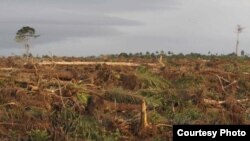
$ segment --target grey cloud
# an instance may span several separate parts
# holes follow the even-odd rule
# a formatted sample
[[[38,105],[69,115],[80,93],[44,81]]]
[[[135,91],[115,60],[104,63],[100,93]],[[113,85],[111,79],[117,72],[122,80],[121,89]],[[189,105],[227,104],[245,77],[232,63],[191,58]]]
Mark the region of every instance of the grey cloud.
[[[91,27],[85,27],[80,25],[76,26],[78,25],[71,26],[73,25],[62,25],[52,26],[49,24],[47,25],[37,25],[38,33],[41,34],[41,38],[38,39],[39,44],[40,43],[53,42],[63,40],[67,38],[82,37],[82,38],[91,37],[104,37],[118,35],[123,34],[114,28],[108,27],[100,27],[102,26],[96,27],[97,26]]]
[[[0,48],[8,48],[19,47],[15,44],[13,39],[17,30],[23,26],[28,25],[34,27],[41,36],[36,42],[39,43],[56,41],[63,40],[69,37],[74,37],[78,36],[83,37],[89,37],[110,36],[119,34],[123,34],[112,26],[130,26],[141,25],[142,23],[132,20],[107,15],[107,12],[96,12],[93,6],[91,10],[91,5],[96,2],[90,3],[87,1],[73,1],[76,3],[65,1],[66,2],[56,1],[11,1],[3,0],[0,6],[0,22],[2,25],[0,28],[1,34],[0,44],[1,44]],[[90,10],[86,12],[86,8]]]
[[[47,25],[45,24],[58,25],[68,25],[75,26],[73,25],[92,26],[109,26],[120,25],[118,26],[126,25],[124,26],[133,25],[143,25],[140,22],[127,19],[125,19],[117,17],[105,16],[91,15],[82,15],[76,16],[78,15],[72,15],[58,14],[56,15],[50,15],[50,17],[41,16],[39,17],[35,17],[31,19],[28,17],[19,17],[12,19],[0,19],[4,24],[22,23],[37,24],[42,24]],[[59,18],[62,17],[64,18]]]
[[[32,40],[32,42],[40,44],[41,43],[46,43],[60,41],[70,37],[84,37],[82,38],[89,37],[99,37],[106,36],[104,37],[118,35],[124,34],[117,30],[115,28],[103,26],[91,26],[87,27],[80,25],[72,25],[68,24],[64,25],[64,24],[60,25],[56,24],[21,24],[22,26],[18,24],[10,24],[12,25],[8,25],[4,26],[5,29],[2,28],[4,27],[0,27],[1,32],[2,30],[6,31],[1,33],[4,33],[0,39],[0,44],[1,44],[0,48],[12,48],[19,47],[19,46],[14,40],[15,35],[17,30],[24,26],[28,25],[33,27],[36,29],[36,33],[42,36],[34,40]]]
[[[1,14],[0,12],[1,17],[11,17],[15,18],[20,17],[33,17],[49,13],[48,18],[55,13],[70,14],[68,13],[75,14],[82,14],[91,15],[96,13],[101,14],[123,12],[141,11],[150,10],[164,9],[173,7],[177,3],[173,0],[70,0],[72,1],[64,0],[45,0],[41,1],[29,0],[22,1],[18,0],[2,0],[0,7]],[[62,18],[64,17],[59,17]]]
[[[2,0],[0,7],[0,23],[3,25],[0,27],[1,35],[0,44],[1,44],[0,48],[8,48],[17,47],[17,45],[13,40],[16,31],[23,26],[27,25],[32,26],[37,30],[38,34],[41,34],[41,38],[40,38],[33,42],[39,43],[52,42],[63,40],[69,37],[88,37],[111,36],[120,34],[124,34],[113,26],[136,26],[143,25],[143,23],[138,21],[124,18],[111,16],[110,13],[123,12],[140,11],[156,9],[159,7],[164,0],[140,0],[136,1],[128,0],[124,1],[124,0],[76,0],[69,1],[65,0],[53,0],[55,1],[47,0],[40,1],[30,0],[21,1],[19,0]]]
[[[129,52],[140,52],[160,50],[188,53],[189,52],[195,52],[206,53],[210,51],[214,53],[229,53],[234,51],[236,34],[233,31],[238,23],[249,28],[250,25],[249,14],[250,5],[248,0],[188,0],[93,0],[21,0],[1,0],[0,11],[0,55],[6,54],[7,48],[18,47],[22,46],[12,41],[17,30],[25,25],[29,25],[35,28],[41,37],[33,41],[35,48],[34,53],[46,53],[50,50],[58,55],[88,55],[106,53],[118,53],[122,51]],[[240,36],[240,49],[250,52],[248,39],[250,38],[249,30],[247,28]],[[17,48],[13,48],[9,52],[17,51]]]
[[[72,1],[66,0],[45,0],[41,1],[35,0],[27,0],[23,1],[17,0],[10,0],[12,1],[6,0],[2,0],[3,2],[3,6],[19,5],[18,6],[18,8],[26,8],[22,10],[31,10],[34,8],[39,8],[41,7],[47,9],[48,7],[52,7],[57,8],[54,10],[61,9],[67,10],[70,9],[75,9],[83,11],[94,12],[98,11],[105,12],[120,12],[124,11],[127,12],[132,10],[133,11],[149,10],[163,8],[171,8],[175,7],[176,3],[177,3],[176,0],[70,0]]]

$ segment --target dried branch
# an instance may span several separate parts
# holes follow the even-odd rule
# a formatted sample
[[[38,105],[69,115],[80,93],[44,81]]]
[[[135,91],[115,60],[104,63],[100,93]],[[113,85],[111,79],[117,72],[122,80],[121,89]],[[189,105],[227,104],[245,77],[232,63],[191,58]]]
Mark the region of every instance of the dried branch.
[[[173,126],[169,124],[165,124],[162,123],[158,124],[157,123],[156,127],[160,127],[163,126],[171,128],[173,128]]]
[[[62,94],[62,90],[60,82],[58,76],[57,79],[55,77],[54,79],[58,81],[57,82],[59,88],[60,98],[62,102],[64,109],[65,107],[65,105]]]
[[[41,76],[38,72],[37,66],[33,63],[34,68],[35,70],[35,74],[37,78],[37,87],[39,87],[41,82]]]
[[[225,104],[227,102],[225,101],[219,101],[208,99],[203,99],[204,103],[208,104],[217,105]],[[240,99],[236,100],[238,103],[241,103],[249,101],[249,99]]]
[[[10,102],[8,103],[7,103],[0,105],[0,107],[2,107],[10,105],[18,106],[17,105],[15,102]]]
[[[228,83],[230,83],[230,81],[220,76],[219,76],[222,80]]]
[[[238,80],[234,80],[233,82],[224,87],[225,89],[238,82],[236,81]],[[238,88],[238,87],[237,86],[237,88]]]
[[[223,85],[223,83],[220,76],[219,75],[215,75],[219,80],[221,87],[224,93],[226,93],[225,89]]]
[[[12,123],[0,122],[0,125],[22,125],[17,123]]]

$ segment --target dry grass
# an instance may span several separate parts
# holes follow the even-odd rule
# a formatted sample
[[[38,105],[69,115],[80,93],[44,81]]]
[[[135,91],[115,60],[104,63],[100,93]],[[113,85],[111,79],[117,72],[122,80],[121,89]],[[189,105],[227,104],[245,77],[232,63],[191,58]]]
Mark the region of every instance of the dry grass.
[[[74,57],[75,62],[69,58],[65,59],[69,62],[64,62],[62,58],[58,58],[53,62],[40,62],[34,58],[30,63],[26,65],[22,63],[22,58],[1,58],[0,69],[0,140],[33,140],[37,139],[46,140],[158,140],[168,140],[165,138],[171,136],[171,125],[176,123],[195,124],[246,124],[250,121],[249,117],[250,105],[248,100],[250,95],[249,83],[250,79],[249,60],[229,60],[221,58],[206,60],[187,58],[170,58],[160,61],[166,65],[159,65],[158,61],[150,61],[137,58],[138,62],[131,63],[119,62],[96,62],[96,60],[85,62],[79,61]],[[145,122],[149,122],[143,125],[144,131],[140,130],[140,123]],[[141,109],[147,112],[147,120],[145,117]],[[140,106],[144,100],[144,107]]]

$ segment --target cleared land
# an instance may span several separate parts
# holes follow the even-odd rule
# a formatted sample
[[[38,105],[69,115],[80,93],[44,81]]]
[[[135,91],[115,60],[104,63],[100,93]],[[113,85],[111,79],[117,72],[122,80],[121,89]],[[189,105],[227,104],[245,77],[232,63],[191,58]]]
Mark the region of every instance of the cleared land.
[[[71,58],[55,58],[53,62],[46,58],[31,58],[28,63],[24,63],[25,59],[18,57],[0,58],[0,140],[112,140],[168,140],[171,138],[172,124],[250,124],[250,104],[249,100],[250,92],[250,58],[226,57],[185,57],[173,56],[164,58],[160,64],[157,59],[136,57],[128,58],[108,58],[108,61],[101,61],[100,58],[93,59]]]

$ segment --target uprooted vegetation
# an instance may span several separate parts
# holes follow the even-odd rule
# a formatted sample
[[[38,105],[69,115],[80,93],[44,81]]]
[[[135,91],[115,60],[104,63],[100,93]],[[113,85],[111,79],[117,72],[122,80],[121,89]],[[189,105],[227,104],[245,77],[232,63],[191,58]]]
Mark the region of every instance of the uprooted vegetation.
[[[143,64],[141,65],[118,65],[97,64],[91,63],[87,65],[61,65],[53,63],[45,65],[40,63],[41,60],[34,58],[28,63],[23,63],[22,58],[1,58],[0,69],[0,140],[37,140],[41,141],[50,140],[167,140],[171,139],[172,124],[250,124],[250,105],[249,101],[250,91],[250,60],[242,58],[234,59],[217,57],[207,60],[195,58],[185,58],[169,57],[164,60],[164,66],[156,61],[141,59],[135,64]],[[61,62],[64,58],[58,58]],[[151,62],[151,66],[146,64]]]

